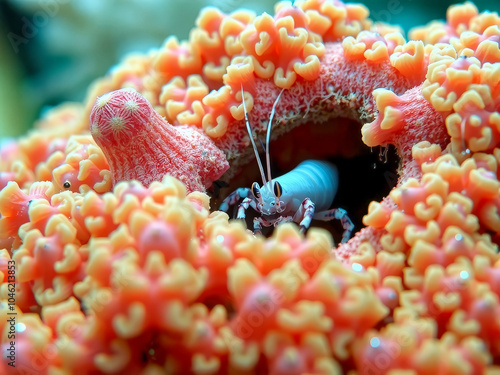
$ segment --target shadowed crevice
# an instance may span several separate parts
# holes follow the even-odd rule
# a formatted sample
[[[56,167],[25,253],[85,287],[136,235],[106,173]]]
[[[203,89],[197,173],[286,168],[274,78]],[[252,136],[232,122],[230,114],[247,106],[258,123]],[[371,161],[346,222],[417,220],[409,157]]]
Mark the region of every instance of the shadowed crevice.
[[[362,218],[367,213],[369,203],[374,200],[381,201],[392,189],[397,184],[399,159],[394,147],[390,146],[386,148],[370,148],[361,141],[361,125],[353,120],[338,118],[328,123],[319,124],[311,123],[305,124],[298,127],[272,141],[270,147],[272,176],[277,177],[290,171],[303,161],[309,159],[326,160],[336,165],[339,173],[339,187],[333,203],[332,208],[344,208],[355,225],[353,235],[363,227]],[[217,208],[224,198],[238,187],[249,187],[255,181],[262,185],[257,163],[254,159],[238,171],[227,187],[220,189],[219,197],[211,202],[213,210]],[[339,221],[323,222],[314,220],[312,226],[327,228],[333,235],[336,242],[340,241],[343,229]],[[257,213],[250,208],[247,211],[247,226],[251,229],[253,218]],[[236,206],[228,211],[231,218],[236,214]],[[272,229],[262,231],[266,235],[272,234]],[[265,165],[265,154],[261,152],[261,159]]]

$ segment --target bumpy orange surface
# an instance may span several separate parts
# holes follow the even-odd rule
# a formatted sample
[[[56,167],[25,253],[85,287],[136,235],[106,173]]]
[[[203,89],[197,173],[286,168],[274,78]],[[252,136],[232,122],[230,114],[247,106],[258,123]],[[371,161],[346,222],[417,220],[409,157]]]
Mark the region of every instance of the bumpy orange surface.
[[[84,104],[61,105],[37,122],[34,131],[17,141],[3,144],[0,150],[0,327],[3,358],[0,373],[74,374],[147,374],[495,374],[500,372],[500,258],[498,249],[500,226],[500,19],[496,13],[479,13],[471,2],[449,8],[445,22],[435,22],[412,31],[408,42],[396,27],[372,23],[367,8],[334,0],[300,0],[277,3],[274,16],[239,11],[227,15],[213,8],[203,9],[187,42],[168,37],[163,47],[146,55],[130,56],[108,75],[94,83]],[[213,207],[204,191],[230,166],[223,178],[230,179],[252,155],[243,118],[243,99],[255,132],[264,133],[274,99],[284,87],[273,127],[275,137],[305,123],[335,128],[334,118],[343,117],[364,124],[359,135],[367,146],[394,144],[400,159],[398,183],[387,197],[366,207],[364,226],[348,243],[336,248],[329,232],[313,227],[303,236],[292,223],[278,226],[269,238],[254,235]]]

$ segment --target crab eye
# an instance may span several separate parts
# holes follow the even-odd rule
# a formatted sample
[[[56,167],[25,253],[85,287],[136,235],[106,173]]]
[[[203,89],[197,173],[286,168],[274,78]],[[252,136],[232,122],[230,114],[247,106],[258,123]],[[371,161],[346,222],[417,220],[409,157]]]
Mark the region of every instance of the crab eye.
[[[65,181],[63,184],[63,187],[67,189],[68,189],[72,186],[71,185],[69,181]]]
[[[254,182],[251,187],[251,189],[253,196],[257,199],[259,199],[261,195],[260,192],[260,188],[258,183]]]
[[[277,198],[280,198],[282,194],[282,187],[280,183],[276,181],[274,183],[273,189],[274,187],[274,193]]]

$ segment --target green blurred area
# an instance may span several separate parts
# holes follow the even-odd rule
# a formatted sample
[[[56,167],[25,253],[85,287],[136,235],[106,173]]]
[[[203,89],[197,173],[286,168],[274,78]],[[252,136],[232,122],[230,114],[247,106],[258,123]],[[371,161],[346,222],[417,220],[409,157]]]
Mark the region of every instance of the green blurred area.
[[[167,36],[176,35],[181,39],[187,39],[189,31],[193,26],[200,9],[207,5],[215,5],[226,13],[239,8],[251,8],[258,13],[264,12],[273,13],[274,0],[255,0],[250,3],[242,0],[120,0],[46,0],[0,0],[0,11],[7,9],[15,13],[0,15],[0,139],[24,134],[45,107],[56,105],[62,101],[83,101],[87,86],[97,77],[102,76],[129,51],[147,52],[149,48],[159,47]],[[379,1],[371,0],[363,3],[370,9],[372,20],[401,25],[406,32],[412,27],[425,24],[435,19],[445,20],[446,10],[453,1],[407,0],[395,0]],[[11,28],[17,25],[18,34],[27,20],[39,24],[35,34],[21,41],[12,37],[17,33]],[[483,0],[475,2],[480,10],[499,11],[500,4]]]
[[[7,38],[0,38],[0,139],[3,137],[10,137],[19,135],[25,132],[28,128],[37,114],[36,110],[24,101],[22,93],[22,81],[24,77],[19,65],[16,55],[11,51],[11,47],[7,42]],[[0,35],[6,35],[6,30],[0,26]]]

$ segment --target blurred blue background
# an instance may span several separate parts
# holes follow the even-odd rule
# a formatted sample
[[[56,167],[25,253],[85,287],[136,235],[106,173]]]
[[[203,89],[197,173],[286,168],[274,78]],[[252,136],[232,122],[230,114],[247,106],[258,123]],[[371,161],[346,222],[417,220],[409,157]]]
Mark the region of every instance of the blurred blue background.
[[[128,52],[143,52],[159,47],[168,35],[177,35],[179,39],[186,39],[201,8],[205,6],[216,6],[226,13],[244,7],[255,11],[273,13],[274,0],[255,0],[251,1],[235,0],[0,0],[0,139],[24,134],[43,109],[65,101],[83,101],[88,85],[97,77],[102,76]],[[434,19],[444,20],[447,7],[456,2],[421,0],[372,0],[363,2],[371,10],[371,19],[401,25],[406,32],[412,27],[424,24]],[[500,2],[482,0],[475,2],[480,10],[499,11]]]

